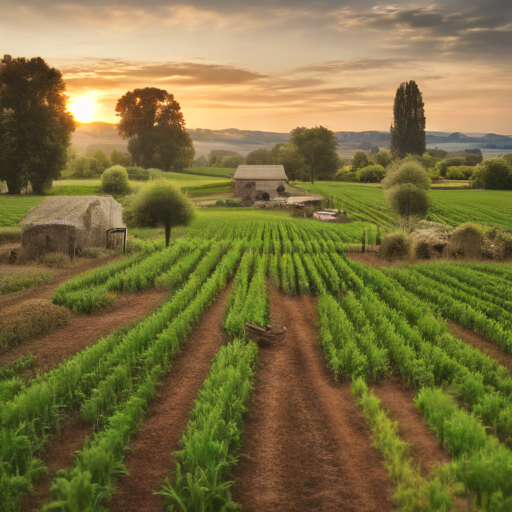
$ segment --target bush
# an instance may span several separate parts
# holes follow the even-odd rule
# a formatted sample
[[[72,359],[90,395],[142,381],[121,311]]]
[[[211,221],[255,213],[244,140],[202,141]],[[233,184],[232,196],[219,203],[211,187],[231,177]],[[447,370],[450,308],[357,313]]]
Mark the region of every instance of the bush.
[[[390,164],[392,160],[392,156],[390,151],[382,150],[381,149],[378,153],[371,155],[370,159],[372,163],[385,167],[386,167]]]
[[[130,193],[130,188],[127,170],[123,167],[118,165],[109,168],[102,174],[101,181],[101,187],[104,192],[114,195],[125,195]]]
[[[461,167],[449,167],[447,170],[446,174],[446,178],[449,180],[463,180],[467,179]]]
[[[357,173],[353,171],[341,171],[336,174],[335,179],[336,181],[347,182],[357,182]]]
[[[487,159],[480,165],[477,168],[474,173],[473,186],[477,188],[509,190],[512,189],[512,172],[505,159],[501,158]]]
[[[386,178],[382,182],[383,188],[387,189],[398,186],[398,185],[411,184],[420,189],[428,190],[430,187],[430,180],[426,171],[419,162],[411,161],[405,161],[397,168],[388,171]]]
[[[416,259],[430,259],[431,255],[430,251],[430,247],[427,241],[419,239],[414,239],[411,249],[411,255]]]
[[[358,170],[356,173],[356,177],[358,181],[369,183],[375,182],[379,182],[383,179],[386,174],[386,171],[382,165],[376,165],[370,165]]]
[[[215,205],[220,207],[225,206],[226,206],[226,204],[224,200],[220,199],[216,201]]]
[[[386,198],[390,207],[402,217],[404,217],[408,220],[412,217],[419,217],[423,218],[427,213],[430,203],[430,199],[426,191],[410,183],[396,186],[386,191]]]
[[[482,255],[482,250],[484,235],[482,228],[478,224],[472,223],[465,223],[454,229],[451,235],[449,243],[445,249],[454,256],[458,256],[474,258],[480,258]]]
[[[380,256],[389,260],[398,259],[404,259],[408,257],[411,246],[411,238],[403,231],[396,232],[387,234],[383,237],[379,254]]]
[[[50,252],[52,253],[47,253],[41,256],[38,260],[38,262],[50,268],[64,268],[70,266],[70,259],[68,255],[64,253],[54,252]]]
[[[68,322],[70,314],[66,308],[55,305],[46,300],[39,299],[35,299],[24,302],[2,318],[0,321],[0,348],[4,349],[18,344],[32,336],[38,335],[47,334],[59,327],[66,325]]]
[[[439,161],[438,161],[435,167],[435,170],[439,172],[440,176],[445,177],[447,172],[448,167],[448,163],[446,159],[444,159]]]

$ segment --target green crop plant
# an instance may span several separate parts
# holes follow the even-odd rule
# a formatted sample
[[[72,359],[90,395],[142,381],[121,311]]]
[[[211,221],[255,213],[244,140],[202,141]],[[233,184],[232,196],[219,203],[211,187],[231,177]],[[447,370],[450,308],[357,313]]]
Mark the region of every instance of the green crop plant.
[[[398,423],[392,421],[382,407],[380,401],[368,388],[363,379],[359,378],[352,383],[351,391],[356,397],[371,428],[375,446],[382,454],[384,458],[384,464],[396,489],[393,498],[402,512],[447,512],[452,509],[454,504],[452,497],[456,484],[449,478],[443,477],[441,470],[424,478],[410,456],[410,445],[401,438],[398,432]]]
[[[200,510],[204,511],[235,510],[237,507],[232,498],[230,489],[234,482],[230,478],[232,470],[238,461],[237,456],[241,443],[240,439],[243,426],[243,417],[251,392],[258,352],[256,344],[240,339],[236,339],[221,349],[214,360],[209,374],[198,396],[195,407],[191,414],[187,429],[180,442],[182,449],[174,453],[177,463],[175,473],[165,481],[159,494],[163,495],[167,510]]]

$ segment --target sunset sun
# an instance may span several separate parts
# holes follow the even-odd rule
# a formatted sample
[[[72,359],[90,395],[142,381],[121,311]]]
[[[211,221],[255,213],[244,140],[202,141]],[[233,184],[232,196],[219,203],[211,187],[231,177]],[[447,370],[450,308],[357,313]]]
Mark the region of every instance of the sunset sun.
[[[87,123],[94,121],[94,117],[97,106],[96,100],[93,95],[86,95],[88,96],[83,96],[71,98],[70,99],[67,106],[68,109],[73,115],[77,121]]]

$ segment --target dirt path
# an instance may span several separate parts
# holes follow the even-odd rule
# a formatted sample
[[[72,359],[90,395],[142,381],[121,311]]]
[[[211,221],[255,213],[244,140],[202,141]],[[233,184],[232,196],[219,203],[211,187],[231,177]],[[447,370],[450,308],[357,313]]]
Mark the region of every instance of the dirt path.
[[[18,305],[26,300],[37,299],[51,299],[55,289],[58,285],[84,272],[109,263],[114,260],[111,256],[93,259],[88,259],[78,258],[71,267],[64,269],[48,269],[42,266],[27,266],[27,272],[33,272],[41,270],[48,270],[53,273],[52,279],[43,285],[21,290],[17,292],[5,295],[0,297],[0,312],[7,313],[10,308]],[[8,270],[13,267],[9,265],[0,265],[0,272],[4,269]]]
[[[86,347],[93,344],[116,329],[141,319],[153,311],[164,301],[168,294],[168,290],[160,290],[150,289],[137,294],[120,295],[112,307],[92,315],[72,314],[68,325],[45,336],[39,336],[25,341],[0,355],[0,365],[11,362],[18,357],[31,354],[36,356],[34,369],[44,371]]]
[[[130,445],[131,451],[125,462],[130,474],[120,479],[118,490],[113,496],[109,506],[110,512],[160,512],[164,509],[162,497],[152,494],[160,489],[160,485],[165,478],[174,468],[174,462],[171,453],[179,449],[178,443],[188,423],[189,415],[198,392],[209,372],[211,360],[225,341],[225,336],[220,328],[226,303],[231,288],[229,285],[202,317],[198,326],[188,338],[188,341],[159,390],[159,396],[150,407],[145,421],[138,436]]]
[[[289,328],[286,340],[280,345],[260,350],[260,361],[254,397],[246,420],[241,459],[236,473],[237,485],[235,496],[245,512],[275,510],[281,512],[323,511],[366,512],[381,512],[394,510],[389,498],[392,490],[379,452],[371,446],[371,435],[365,421],[350,392],[349,384],[337,385],[328,371],[316,337],[314,325],[316,319],[314,298],[305,296],[291,298],[272,290],[271,295],[272,323],[285,325]]]
[[[413,400],[415,393],[400,382],[383,382],[374,387],[375,395],[382,400],[382,405],[388,412],[391,419],[399,422],[399,433],[402,439],[411,444],[411,456],[420,468],[423,475],[427,475],[433,467],[450,462],[450,457],[443,451],[435,434],[431,432],[423,420],[422,414],[416,407]]]
[[[61,428],[60,434],[52,439],[46,449],[46,454],[44,461],[48,471],[45,477],[41,480],[34,484],[34,494],[26,495],[22,498],[22,504],[21,508],[22,512],[32,512],[40,509],[45,502],[49,500],[50,496],[50,487],[53,479],[57,471],[63,468],[72,466],[74,462],[74,455],[76,451],[80,450],[86,437],[90,435],[92,430],[91,426],[78,423],[76,417],[69,417],[65,421]]]
[[[490,357],[494,359],[499,363],[512,371],[512,355],[506,353],[498,346],[484,336],[462,327],[450,320],[446,320],[446,323],[451,333],[455,336],[481,351]]]

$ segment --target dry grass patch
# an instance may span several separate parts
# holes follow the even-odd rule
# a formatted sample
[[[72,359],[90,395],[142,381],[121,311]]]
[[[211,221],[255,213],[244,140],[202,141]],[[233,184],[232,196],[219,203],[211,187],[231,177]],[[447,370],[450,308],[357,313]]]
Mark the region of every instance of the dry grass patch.
[[[48,334],[55,329],[63,326],[67,324],[70,317],[70,313],[66,308],[52,304],[50,301],[39,299],[34,299],[25,302],[13,309],[6,315],[0,319],[0,351],[4,350],[19,344],[32,336]]]
[[[51,279],[53,274],[48,270],[33,271],[26,269],[13,268],[12,270],[3,270],[0,274],[0,295],[16,292],[23,289],[30,288],[46,283]]]

